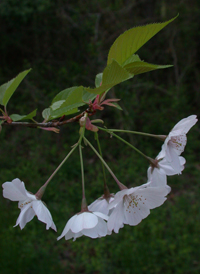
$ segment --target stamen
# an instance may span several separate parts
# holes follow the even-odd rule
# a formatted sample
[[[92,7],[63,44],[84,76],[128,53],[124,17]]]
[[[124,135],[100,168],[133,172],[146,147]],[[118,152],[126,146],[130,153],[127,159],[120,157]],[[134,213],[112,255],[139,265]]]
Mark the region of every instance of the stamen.
[[[131,213],[130,209],[131,207],[134,208],[138,208],[139,211],[140,209],[139,205],[138,203],[143,201],[142,198],[142,194],[141,196],[137,195],[130,194],[132,195],[125,195],[124,197],[124,201],[126,205],[126,212],[127,210],[130,214]],[[144,201],[143,204],[145,204]]]
[[[25,201],[18,206],[21,208],[22,208],[26,205],[32,202],[30,201]]]

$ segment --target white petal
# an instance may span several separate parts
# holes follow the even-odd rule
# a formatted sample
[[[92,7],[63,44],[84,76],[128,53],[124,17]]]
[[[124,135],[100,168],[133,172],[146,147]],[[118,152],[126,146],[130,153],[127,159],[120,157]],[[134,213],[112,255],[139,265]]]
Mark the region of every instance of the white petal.
[[[176,171],[177,174],[181,173],[181,165],[179,160],[179,156],[174,149],[170,146],[169,145],[167,151],[168,153],[166,155],[166,160],[171,163],[172,168]]]
[[[80,233],[74,233],[74,237],[73,241],[74,241],[78,238],[82,236],[83,236],[82,232],[78,232]]]
[[[71,228],[72,232],[77,233],[83,230],[84,229],[88,229],[92,228],[96,226],[98,222],[98,217],[92,213],[88,212],[84,212],[79,214],[78,214],[76,219],[74,223],[72,224]]]
[[[161,162],[160,160],[158,164],[159,166],[158,171],[159,169],[161,173],[168,175],[176,174],[176,172],[172,166],[173,166],[173,162],[168,162],[165,158],[161,160]]]
[[[120,228],[124,227],[123,226],[124,215],[123,208],[123,199],[114,209],[109,218],[107,223],[108,227],[109,232],[110,231],[114,230],[115,233],[118,233]]]
[[[159,187],[166,186],[167,184],[167,179],[166,174],[162,172],[162,170],[157,169],[159,168],[154,168],[152,174],[151,171],[151,166],[148,170],[148,181],[152,182],[150,186],[155,187]]]
[[[187,133],[191,128],[191,127],[195,125],[197,121],[198,121],[196,117],[197,117],[196,115],[192,115],[188,117],[181,120],[176,124],[172,130],[172,131],[175,130],[181,129],[182,133],[187,134]]]
[[[37,215],[38,220],[42,221],[40,222],[46,223],[46,229],[49,229],[50,227],[56,231],[57,231],[50,212],[47,208],[43,203],[41,200],[36,200],[38,201],[33,201],[32,204],[33,210],[34,210],[36,215]]]
[[[83,235],[84,235],[91,238],[98,238],[98,232],[97,227],[97,226],[90,229],[84,229],[81,231]]]
[[[107,225],[105,221],[103,219],[99,218],[98,219],[98,224],[93,228],[89,229],[85,229],[80,232],[84,233],[82,234],[91,238],[93,238],[102,237],[107,235]]]
[[[92,213],[99,217],[103,219],[108,220],[108,216],[100,212],[94,212]]]
[[[64,236],[65,236],[65,239],[68,240],[74,237],[75,234],[74,234],[70,229],[67,233],[62,236],[58,237],[57,240],[58,240]]]
[[[165,187],[149,187],[149,188],[138,190],[137,195],[144,197],[142,199],[142,200],[146,206],[150,209],[156,208],[157,207],[163,204],[166,199],[165,197],[168,193],[168,189]]]
[[[187,138],[185,134],[183,135],[184,134],[180,135],[179,135],[171,138],[170,143],[170,144],[179,156],[182,152],[183,152],[187,143]]]
[[[77,233],[73,233],[70,229],[65,236],[65,240],[70,240],[68,239],[74,238],[73,241],[77,240],[75,239],[82,236],[83,234],[81,232]],[[62,237],[58,237],[57,240],[58,240]]]
[[[71,227],[77,216],[77,214],[75,215],[69,219],[64,229],[63,230],[62,234],[56,239],[59,240],[64,236],[69,237],[66,235],[71,235],[75,233],[71,232],[70,234],[70,231]],[[70,236],[70,237],[69,239],[73,237],[74,236]]]
[[[28,198],[24,199],[26,200],[20,201],[18,203],[18,209],[19,207],[21,211],[23,207],[28,204],[32,202],[32,200]]]
[[[18,201],[27,199],[26,190],[23,182],[21,181],[17,178],[18,179],[15,179],[11,182],[6,182],[2,185],[3,189],[3,194],[4,198],[10,199],[12,201]]]
[[[32,208],[31,205],[31,203],[30,203],[26,205],[22,208],[22,209],[18,218],[16,222],[16,225],[15,226],[19,225],[22,230],[26,224],[27,223],[32,220],[35,215],[35,213]]]
[[[129,206],[129,202],[126,197],[125,201],[124,210],[125,219],[124,222],[126,224],[132,225],[136,225],[141,222],[142,218],[140,214],[139,214],[136,205],[135,207]]]
[[[104,207],[105,202],[108,202],[104,199],[100,198],[98,199],[97,199],[92,203],[88,206],[89,211],[100,211],[101,206],[103,209]]]
[[[124,223],[127,224],[132,225],[130,226],[135,226],[141,222],[142,221],[142,217],[139,212],[137,208],[135,209],[131,208],[131,209],[126,210],[124,214],[125,214],[125,218]]]
[[[116,206],[119,202],[121,202],[124,196],[125,195],[129,194],[130,190],[131,189],[124,189],[116,193],[113,201],[109,203],[108,208],[109,210]]]
[[[98,233],[99,236],[97,237],[103,237],[107,235],[108,233],[107,223],[102,219],[100,218],[98,218],[98,223],[97,227]]]
[[[161,159],[165,157],[166,155],[166,150],[165,152],[166,149],[164,145],[164,143],[162,147],[162,148],[158,155],[157,155],[156,159]]]
[[[181,156],[179,156],[179,159],[181,166],[185,166],[184,165],[186,162],[185,158]],[[184,170],[184,167],[183,168]]]
[[[141,195],[137,194],[139,193],[137,191],[136,193],[124,198],[124,209],[126,224],[132,225],[136,225],[141,222],[141,220],[145,218],[150,214],[150,210],[148,208],[145,204],[145,198]]]
[[[109,204],[106,199],[102,198],[98,198],[100,199],[95,200],[93,203],[88,206],[89,211],[92,211],[101,212],[106,215],[108,215],[109,211],[108,206]],[[111,197],[110,200],[110,202],[114,200],[115,199]]]

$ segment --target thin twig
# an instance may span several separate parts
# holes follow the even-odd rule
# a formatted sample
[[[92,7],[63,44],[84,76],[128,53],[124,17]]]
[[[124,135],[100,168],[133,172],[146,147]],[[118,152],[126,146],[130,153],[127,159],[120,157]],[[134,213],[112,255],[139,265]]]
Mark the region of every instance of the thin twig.
[[[57,127],[70,123],[80,121],[78,120],[86,114],[84,113],[88,113],[88,116],[91,116],[95,114],[95,111],[91,111],[89,107],[88,109],[83,112],[80,114],[67,120],[61,121],[57,121],[43,122],[39,123],[37,122],[34,123],[30,122],[15,122],[7,123],[6,121],[1,125],[15,126],[22,126],[34,128],[41,127],[45,127],[43,128],[50,127]],[[2,120],[1,116],[0,119],[1,120]]]

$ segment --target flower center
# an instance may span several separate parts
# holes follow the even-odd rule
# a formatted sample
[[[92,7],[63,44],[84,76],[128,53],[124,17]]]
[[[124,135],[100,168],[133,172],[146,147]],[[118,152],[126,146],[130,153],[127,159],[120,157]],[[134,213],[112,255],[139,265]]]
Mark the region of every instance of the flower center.
[[[178,135],[180,136],[175,136],[171,137],[170,142],[170,143],[174,149],[176,149],[181,152],[183,152],[185,146],[187,142],[187,138],[186,135]]]
[[[176,147],[182,146],[182,143],[180,143],[180,139],[177,137],[172,137],[171,140]]]
[[[144,197],[141,195],[134,194],[136,195],[131,194],[129,195],[125,195],[124,200],[125,200],[126,210],[127,211],[130,213],[131,213],[131,208],[134,209],[134,208],[138,208],[139,211],[140,209],[139,202],[143,202],[144,205],[144,200],[147,200],[142,198]]]
[[[21,203],[19,206],[21,208],[22,208],[26,205],[32,202],[30,201],[32,200],[26,200],[22,202]]]

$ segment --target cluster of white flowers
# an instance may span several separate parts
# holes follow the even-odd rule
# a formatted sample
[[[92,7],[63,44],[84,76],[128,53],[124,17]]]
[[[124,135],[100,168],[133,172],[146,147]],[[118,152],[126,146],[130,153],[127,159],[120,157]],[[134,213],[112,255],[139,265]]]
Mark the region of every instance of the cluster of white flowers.
[[[183,119],[174,127],[166,138],[162,147],[161,151],[148,169],[147,174],[148,178],[147,183],[141,186],[128,189],[125,187],[117,193],[112,195],[108,198],[102,197],[96,200],[88,207],[88,211],[83,211],[70,218],[58,240],[65,236],[66,240],[73,238],[75,239],[84,235],[93,238],[101,237],[112,234],[112,231],[118,233],[120,228],[127,224],[134,226],[139,223],[150,214],[150,209],[158,207],[162,205],[166,199],[166,195],[170,192],[171,188],[167,184],[167,176],[180,174],[184,168],[185,160],[180,154],[183,152],[187,141],[186,135],[189,130],[197,121],[196,115],[192,115]],[[29,193],[26,189],[23,182],[15,178],[12,182],[5,182],[3,185],[3,196],[13,201],[19,201],[18,205],[21,211],[16,223],[16,227],[19,223],[20,228],[23,229],[27,222],[31,221],[35,215],[42,222],[46,223],[46,229],[53,228],[56,232],[56,227],[49,211],[42,201],[35,195]]]

